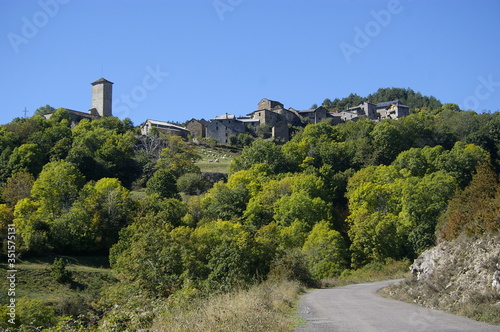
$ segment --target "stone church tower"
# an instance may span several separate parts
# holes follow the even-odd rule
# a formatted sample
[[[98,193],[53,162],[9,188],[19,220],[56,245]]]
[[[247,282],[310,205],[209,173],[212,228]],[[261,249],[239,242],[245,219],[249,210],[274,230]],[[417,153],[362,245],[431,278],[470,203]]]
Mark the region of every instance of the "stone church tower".
[[[100,79],[92,83],[92,108],[96,110],[99,116],[103,117],[112,116],[112,87],[113,83],[101,77]]]

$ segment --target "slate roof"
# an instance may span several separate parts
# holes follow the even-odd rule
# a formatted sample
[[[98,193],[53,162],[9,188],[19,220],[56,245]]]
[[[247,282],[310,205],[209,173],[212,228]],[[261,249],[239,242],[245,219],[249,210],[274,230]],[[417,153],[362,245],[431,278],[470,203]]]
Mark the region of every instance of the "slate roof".
[[[96,80],[97,81],[90,83],[93,85],[101,83],[109,83],[114,84],[114,83],[110,81],[105,79],[106,78],[101,77],[100,79]]]
[[[409,106],[402,104],[401,104],[399,100],[392,100],[394,101],[389,101],[378,103],[376,104],[377,108],[382,108],[389,107],[391,105],[395,104],[402,107],[406,107],[409,108]]]

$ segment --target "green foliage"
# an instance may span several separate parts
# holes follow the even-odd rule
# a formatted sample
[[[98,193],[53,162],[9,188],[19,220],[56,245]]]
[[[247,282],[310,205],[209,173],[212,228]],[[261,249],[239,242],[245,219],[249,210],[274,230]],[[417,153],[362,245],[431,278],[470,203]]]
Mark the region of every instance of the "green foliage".
[[[360,266],[374,260],[382,260],[386,258],[400,259],[406,256],[413,257],[434,243],[434,229],[440,213],[444,210],[456,187],[456,181],[454,177],[441,171],[436,172],[425,175],[421,178],[411,176],[403,171],[398,171],[394,166],[378,166],[366,168],[356,173],[349,181],[347,196],[349,200],[349,208],[351,213],[347,219],[350,225],[349,234],[351,241],[352,259],[354,266]]]
[[[280,148],[276,144],[271,141],[261,139],[257,139],[249,146],[244,147],[240,156],[233,159],[230,165],[230,173],[234,173],[241,170],[249,169],[254,164],[261,164],[261,163],[269,165],[274,172],[279,172],[283,170],[285,166],[284,163],[284,158]]]
[[[49,114],[55,111],[55,108],[54,108],[47,104],[47,105],[40,107],[39,108],[35,110],[34,115],[39,115],[43,116],[44,115]]]
[[[399,100],[400,102],[413,108],[418,108],[435,109],[442,106],[441,102],[432,96],[423,96],[422,94],[411,89],[397,88],[379,88],[376,93],[371,94],[364,98],[352,93],[347,97],[341,99],[337,98],[332,101],[328,98],[324,100],[322,106],[339,111],[344,110],[350,107],[358,105],[361,102],[367,100],[373,103],[376,103],[394,100]]]
[[[202,201],[202,209],[203,207],[205,217],[210,220],[219,219],[228,220],[237,219],[242,216],[247,204],[249,197],[248,191],[244,186],[239,186],[235,188],[231,188],[226,184],[222,182],[218,182],[213,187],[204,197]]]
[[[57,318],[54,312],[50,307],[46,306],[39,300],[32,300],[22,297],[16,300],[15,320],[14,318],[15,324],[13,325],[7,321],[9,309],[6,304],[0,308],[0,313],[4,319],[0,320],[0,327],[7,329],[5,330],[15,327],[19,331],[27,331],[35,329],[39,330],[51,327],[57,323]]]
[[[38,145],[33,143],[28,143],[15,148],[10,156],[7,167],[11,173],[19,172],[21,171],[28,172],[34,175],[38,175],[42,169],[45,162],[42,151]]]
[[[135,159],[134,147],[136,143],[136,138],[134,133],[131,129],[130,124],[126,120],[120,121],[119,119],[111,117],[107,117],[94,121],[82,120],[72,131],[72,146],[68,153],[67,160],[75,164],[85,176],[87,180],[97,180],[103,177],[117,178],[127,186],[139,175],[138,165]]]
[[[209,185],[208,181],[204,179],[200,173],[187,173],[180,176],[177,180],[177,187],[179,191],[189,195],[198,195],[205,191]]]
[[[306,256],[307,262],[312,275],[317,280],[338,275],[340,274],[347,265],[347,249],[343,238],[339,232],[331,229],[327,222],[323,221],[315,224],[312,230],[309,234],[303,246],[302,251]]]
[[[55,281],[62,284],[70,282],[72,279],[72,272],[66,269],[67,263],[65,259],[61,258],[55,258],[53,263],[51,267],[51,275]]]
[[[162,150],[157,166],[161,168],[168,168],[176,178],[177,178],[186,173],[199,173],[200,171],[199,167],[195,165],[195,162],[201,158],[193,146],[182,140],[182,138],[178,136],[166,136],[166,141],[167,147]]]
[[[152,177],[148,181],[146,185],[146,192],[148,195],[157,194],[163,198],[177,198],[179,197],[176,180],[172,172],[168,169],[164,168],[161,168],[154,172]]]
[[[269,280],[285,280],[292,281],[290,280],[298,281],[307,286],[313,287],[316,286],[316,282],[313,278],[307,264],[306,256],[297,248],[284,251],[282,255],[277,256],[271,265],[271,269],[269,275]]]
[[[182,216],[186,214],[186,207],[182,202],[172,199],[161,199],[157,195],[141,200],[135,222],[120,231],[120,240],[110,249],[110,262],[112,267],[123,276],[125,280],[140,283],[143,288],[149,291],[158,293],[164,296],[168,296],[182,286],[181,276],[187,268],[183,265],[188,263],[182,258],[189,260],[191,250],[189,240],[191,230],[186,227],[173,228],[180,225]]]

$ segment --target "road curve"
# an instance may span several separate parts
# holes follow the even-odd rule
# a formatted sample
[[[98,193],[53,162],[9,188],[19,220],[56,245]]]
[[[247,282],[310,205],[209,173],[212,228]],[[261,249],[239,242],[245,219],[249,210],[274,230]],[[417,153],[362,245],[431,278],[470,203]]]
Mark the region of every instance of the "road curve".
[[[478,332],[500,332],[500,326],[494,326],[444,312],[421,307],[417,305],[407,303],[385,298],[377,294],[378,290],[392,283],[398,282],[401,280],[393,280],[374,283],[353,285],[323,289],[315,289],[302,296],[299,302],[299,309],[301,316],[308,322],[305,326],[297,328],[295,332],[353,332],[387,332],[392,331],[459,332],[463,331]]]

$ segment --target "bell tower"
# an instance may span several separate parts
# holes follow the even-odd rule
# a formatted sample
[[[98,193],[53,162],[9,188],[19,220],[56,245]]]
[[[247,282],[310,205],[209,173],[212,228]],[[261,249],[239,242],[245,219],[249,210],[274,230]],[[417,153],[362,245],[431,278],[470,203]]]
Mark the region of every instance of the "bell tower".
[[[105,117],[112,116],[112,87],[113,83],[103,78],[101,78],[91,84],[92,86],[92,108],[97,110],[97,112],[101,117]]]

